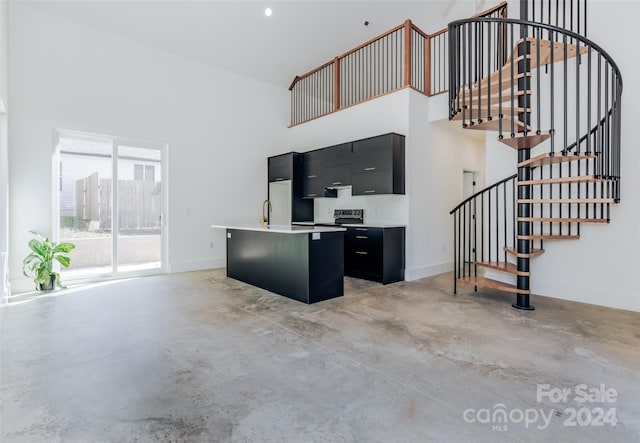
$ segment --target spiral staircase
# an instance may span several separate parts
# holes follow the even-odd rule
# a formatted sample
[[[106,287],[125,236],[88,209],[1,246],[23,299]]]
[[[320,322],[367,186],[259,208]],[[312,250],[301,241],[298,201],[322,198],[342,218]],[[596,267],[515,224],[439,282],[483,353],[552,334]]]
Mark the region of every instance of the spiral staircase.
[[[587,38],[587,1],[521,1],[520,18],[476,18],[457,21],[449,24],[449,90],[450,120],[458,120],[466,130],[497,131],[497,139],[508,149],[517,150],[517,173],[495,183],[464,200],[452,210],[454,229],[454,293],[458,284],[497,289],[516,294],[515,308],[530,310],[530,261],[545,252],[544,243],[551,241],[577,241],[581,236],[580,226],[587,223],[609,223],[611,205],[620,202],[620,143],[622,78],[615,61],[598,45]]]

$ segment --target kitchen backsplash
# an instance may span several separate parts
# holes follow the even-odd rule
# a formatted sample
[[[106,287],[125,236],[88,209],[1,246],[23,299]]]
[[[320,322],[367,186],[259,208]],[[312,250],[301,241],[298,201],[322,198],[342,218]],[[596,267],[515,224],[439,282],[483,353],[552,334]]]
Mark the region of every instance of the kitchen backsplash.
[[[395,195],[351,196],[351,187],[338,188],[338,198],[318,198],[314,199],[314,213],[316,222],[332,222],[334,209],[364,209],[364,223],[389,223],[408,224],[408,200],[406,195]]]

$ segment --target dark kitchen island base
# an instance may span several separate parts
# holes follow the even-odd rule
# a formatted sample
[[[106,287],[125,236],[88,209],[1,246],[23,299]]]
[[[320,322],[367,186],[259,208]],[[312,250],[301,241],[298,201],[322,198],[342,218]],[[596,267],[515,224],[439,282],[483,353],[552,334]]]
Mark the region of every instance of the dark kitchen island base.
[[[310,232],[306,230],[298,232],[284,233],[267,230],[249,230],[228,228],[227,233],[227,276],[293,299],[310,304],[344,295],[344,232]]]

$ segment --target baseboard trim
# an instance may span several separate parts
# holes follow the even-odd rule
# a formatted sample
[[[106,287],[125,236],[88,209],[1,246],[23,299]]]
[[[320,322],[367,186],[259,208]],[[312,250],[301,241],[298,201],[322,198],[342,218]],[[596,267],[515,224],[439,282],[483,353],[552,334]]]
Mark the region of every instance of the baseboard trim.
[[[226,258],[219,258],[221,259],[205,260],[194,261],[184,262],[177,262],[169,264],[169,273],[178,273],[211,269],[223,268],[226,267]]]
[[[616,290],[620,295],[620,299],[627,301],[626,303],[617,303],[609,297],[604,299],[602,294],[609,294],[613,291],[609,288],[582,287],[555,282],[541,280],[537,278],[532,278],[531,285],[531,292],[542,296],[564,300],[577,302],[610,308],[640,312],[640,298],[637,293],[620,291]],[[535,296],[532,303],[535,305]]]
[[[405,281],[413,281],[424,278],[452,271],[453,269],[453,261],[431,265],[409,269],[405,269]]]

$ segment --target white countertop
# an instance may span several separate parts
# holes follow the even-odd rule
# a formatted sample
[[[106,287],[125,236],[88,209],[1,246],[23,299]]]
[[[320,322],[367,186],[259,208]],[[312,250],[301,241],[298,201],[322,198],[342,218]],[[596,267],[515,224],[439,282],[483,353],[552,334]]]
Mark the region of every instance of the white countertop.
[[[352,227],[373,228],[397,228],[406,227],[406,224],[376,223],[364,223],[360,224],[342,224],[341,227]],[[295,222],[294,224],[302,226],[312,226],[315,222]],[[332,224],[334,221],[326,222],[321,222],[319,221],[314,224]]]
[[[374,228],[397,228],[406,227],[406,225],[402,224],[395,224],[375,223],[365,223],[361,224],[344,224],[341,226],[348,227],[353,227]]]
[[[335,232],[346,231],[346,229],[339,227],[317,226],[273,225],[263,226],[259,224],[235,225],[218,225],[212,224],[210,228],[231,229],[265,232],[293,234],[299,234],[329,232]]]

